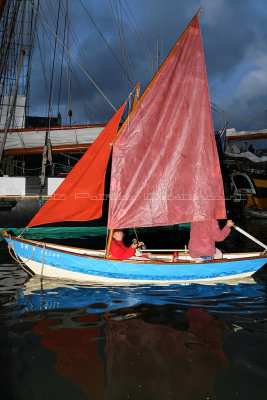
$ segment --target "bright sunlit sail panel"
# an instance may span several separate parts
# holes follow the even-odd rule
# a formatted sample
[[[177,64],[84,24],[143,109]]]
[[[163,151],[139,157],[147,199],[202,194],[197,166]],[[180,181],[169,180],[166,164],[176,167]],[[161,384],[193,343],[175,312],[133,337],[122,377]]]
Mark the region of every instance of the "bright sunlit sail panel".
[[[204,56],[198,17],[195,16],[182,37],[176,45],[143,96],[128,122],[124,127],[114,146],[112,168],[108,228],[118,228],[168,225],[213,218],[226,218],[223,185],[213,127]]]

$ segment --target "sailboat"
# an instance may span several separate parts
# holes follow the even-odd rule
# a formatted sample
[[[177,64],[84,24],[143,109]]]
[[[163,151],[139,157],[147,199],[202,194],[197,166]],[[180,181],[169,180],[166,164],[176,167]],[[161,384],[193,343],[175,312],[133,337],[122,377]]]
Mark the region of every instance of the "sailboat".
[[[198,11],[119,130],[119,124],[125,105],[121,106],[102,132],[47,202],[29,223],[28,227],[63,221],[87,221],[101,218],[106,170],[112,148],[112,162],[109,200],[108,223],[109,237],[106,250],[81,249],[9,236],[6,231],[1,232],[20,265],[32,274],[49,277],[87,282],[115,283],[158,284],[202,282],[206,283],[250,276],[266,263],[267,255],[263,252],[224,254],[221,260],[202,261],[192,258],[186,250],[179,252],[177,260],[173,260],[172,254],[149,254],[146,258],[137,256],[124,260],[115,260],[108,257],[114,229],[163,226],[212,219],[225,219],[226,215],[223,185],[212,120],[203,48],[198,16]]]

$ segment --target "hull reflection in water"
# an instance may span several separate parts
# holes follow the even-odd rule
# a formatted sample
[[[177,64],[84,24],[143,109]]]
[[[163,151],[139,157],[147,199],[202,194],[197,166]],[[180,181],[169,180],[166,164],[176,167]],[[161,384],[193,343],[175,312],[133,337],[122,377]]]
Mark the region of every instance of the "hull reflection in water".
[[[215,399],[214,388],[215,378],[228,367],[228,361],[222,347],[225,338],[234,332],[224,320],[224,316],[234,311],[243,314],[238,304],[240,296],[245,301],[260,309],[263,301],[252,279],[237,285],[174,285],[169,287],[147,286],[115,287],[71,285],[60,286],[49,280],[41,280],[35,277],[27,282],[14,300],[13,314],[20,316],[20,323],[27,326],[27,343],[31,343],[35,353],[40,353],[38,337],[42,348],[54,355],[54,370],[57,375],[64,378],[89,399],[122,399],[126,398],[143,399],[195,399],[206,398]]]
[[[250,277],[242,279],[231,280],[231,284],[227,283],[210,284],[206,285],[194,283],[186,284],[162,286],[154,285],[122,285],[106,286],[99,284],[78,285],[65,281],[34,276],[25,283],[24,288],[20,295],[16,299],[16,304],[20,306],[17,312],[22,313],[29,311],[34,311],[73,308],[79,308],[84,307],[87,312],[94,313],[99,313],[120,308],[130,307],[145,303],[156,305],[163,305],[170,302],[173,298],[173,303],[188,307],[197,303],[203,305],[209,310],[216,306],[216,311],[222,311],[221,308],[222,303],[216,301],[217,296],[221,297],[222,293],[227,300],[227,307],[224,311],[229,311],[232,299],[244,296],[244,290],[245,288],[246,297],[251,298],[258,297],[258,293],[255,289],[255,283],[254,279]]]

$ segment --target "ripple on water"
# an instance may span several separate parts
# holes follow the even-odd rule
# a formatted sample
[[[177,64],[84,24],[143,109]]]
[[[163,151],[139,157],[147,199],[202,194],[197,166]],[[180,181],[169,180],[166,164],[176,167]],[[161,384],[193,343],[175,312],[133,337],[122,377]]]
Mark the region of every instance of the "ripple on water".
[[[20,289],[28,278],[28,277],[27,273],[22,270],[19,266],[12,264],[1,264],[0,269],[0,293],[7,294],[11,294],[15,292],[16,290]]]
[[[243,314],[266,312],[266,289],[252,279],[248,280],[249,283],[205,285],[198,284],[184,285],[174,285],[161,287],[155,286],[103,286],[98,284],[86,285],[76,284],[48,279],[42,279],[35,277],[28,279],[18,268],[14,268],[11,277],[9,267],[4,267],[0,284],[0,292],[14,296],[12,302],[8,305],[15,307],[19,306],[20,312],[27,311],[38,311],[42,309],[51,310],[81,308],[86,309],[86,313],[100,313],[115,309],[122,309],[136,306],[142,304],[157,306],[171,306],[181,311],[189,307],[199,307],[210,312]]]

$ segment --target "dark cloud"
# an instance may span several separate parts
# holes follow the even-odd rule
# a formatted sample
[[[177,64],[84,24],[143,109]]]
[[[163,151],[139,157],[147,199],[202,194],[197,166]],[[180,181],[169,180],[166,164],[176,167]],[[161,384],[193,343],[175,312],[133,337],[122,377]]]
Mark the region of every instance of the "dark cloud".
[[[137,81],[141,81],[141,90],[144,90],[152,76],[152,70],[155,66],[156,54],[156,38],[159,34],[160,62],[165,58],[200,6],[204,9],[199,18],[201,27],[211,99],[220,112],[224,111],[224,118],[229,119],[229,126],[241,128],[245,120],[252,119],[266,109],[267,81],[267,65],[265,57],[267,44],[266,22],[267,12],[264,0],[185,0],[120,0],[113,1],[99,0],[70,0],[70,45],[72,54],[83,66],[116,108],[125,100]],[[104,122],[112,115],[113,110],[106,100],[100,97],[91,81],[81,70],[76,61],[72,59],[72,97],[73,119],[74,123]],[[44,84],[44,80],[40,78],[41,63],[36,52],[33,71],[33,83],[31,87],[32,113],[38,113],[42,110],[47,111],[47,106],[42,106],[42,102],[48,98],[46,94],[41,95],[41,88]],[[67,113],[66,88],[66,73],[64,73],[64,89],[62,93],[63,106],[60,111]],[[52,56],[46,55],[46,69],[47,81],[51,71]],[[56,23],[51,11],[46,13],[48,21],[55,30]],[[215,128],[219,128],[222,120],[221,113],[214,117]],[[58,75],[53,86],[58,94],[59,80]],[[53,4],[54,15],[56,14],[57,0]],[[120,24],[115,24],[114,15],[118,16]],[[51,36],[49,47],[53,48],[53,40]],[[57,94],[54,94],[54,103],[57,104]],[[43,12],[48,11],[43,1]],[[81,104],[86,104],[86,113]],[[54,112],[58,112],[55,105]],[[265,127],[259,125],[257,129]],[[66,71],[66,62],[63,67]],[[62,27],[60,33],[63,37]],[[121,52],[127,48],[127,52]]]

